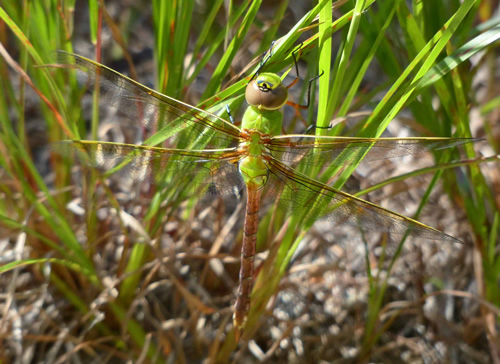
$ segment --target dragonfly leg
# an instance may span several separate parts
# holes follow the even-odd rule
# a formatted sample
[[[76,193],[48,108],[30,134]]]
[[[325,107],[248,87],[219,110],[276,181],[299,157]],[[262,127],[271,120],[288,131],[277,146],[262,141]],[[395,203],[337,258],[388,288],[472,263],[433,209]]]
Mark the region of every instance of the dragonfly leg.
[[[302,115],[299,110],[302,109],[308,109],[310,104],[311,92],[312,84],[320,77],[324,74],[324,70],[320,74],[313,78],[308,81],[307,102],[305,105],[298,104],[288,100],[287,104],[295,109],[296,117],[300,119],[302,122],[307,128],[304,134],[307,134],[313,127],[314,129],[314,125],[307,125],[307,124],[306,120],[302,117]],[[288,87],[291,87],[297,80],[297,79],[291,83]]]
[[[231,113],[229,106],[226,104],[225,103],[225,108],[228,115],[229,119],[232,124],[235,124],[234,119]]]
[[[293,57],[296,74],[296,76],[294,80],[287,86],[288,89],[294,86],[298,81],[300,77],[299,74],[298,62],[297,59],[296,54],[301,50],[303,43],[301,43],[292,53],[292,57]]]
[[[270,48],[263,53],[261,62],[260,63],[258,68],[255,73],[250,80],[250,82],[256,78],[269,60],[271,59],[272,55],[272,50],[274,46],[275,42],[274,39],[271,43]]]

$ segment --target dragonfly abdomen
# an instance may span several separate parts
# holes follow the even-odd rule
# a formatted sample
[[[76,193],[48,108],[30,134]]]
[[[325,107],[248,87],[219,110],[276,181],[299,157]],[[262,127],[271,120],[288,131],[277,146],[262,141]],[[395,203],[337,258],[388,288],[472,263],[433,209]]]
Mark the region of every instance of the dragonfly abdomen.
[[[239,336],[240,332],[244,326],[250,305],[250,295],[253,287],[254,273],[254,259],[256,251],[256,244],[258,225],[258,217],[262,192],[262,188],[251,185],[247,186],[247,202],[245,218],[244,233],[242,244],[241,257],[241,263],[239,277],[240,282],[235,305],[235,310],[233,318],[233,323],[236,331],[236,335]]]

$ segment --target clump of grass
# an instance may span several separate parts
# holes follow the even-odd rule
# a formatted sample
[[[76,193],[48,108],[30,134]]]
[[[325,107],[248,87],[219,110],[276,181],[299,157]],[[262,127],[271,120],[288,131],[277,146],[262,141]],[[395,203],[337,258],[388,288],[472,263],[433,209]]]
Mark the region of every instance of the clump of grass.
[[[288,22],[294,7],[287,2],[266,9],[260,0],[227,7],[222,0],[207,1],[202,9],[196,6],[203,2],[154,2],[144,9],[140,5],[116,8],[93,1],[75,13],[89,13],[88,25],[75,15],[74,3],[63,0],[58,6],[43,2],[4,1],[0,7],[0,20],[6,25],[0,46],[2,97],[0,97],[0,245],[2,250],[1,282],[5,293],[2,301],[0,358],[63,362],[72,358],[104,360],[164,361],[170,359],[227,361],[245,357],[280,360],[334,360],[344,357],[352,360],[395,361],[459,356],[465,360],[499,360],[492,328],[498,319],[499,231],[498,201],[495,200],[495,181],[498,180],[498,157],[483,158],[475,154],[480,150],[486,155],[499,153],[495,139],[494,107],[500,102],[494,93],[495,77],[484,78],[484,91],[482,96],[475,85],[482,72],[496,75],[494,46],[498,42],[498,24],[491,18],[491,9],[480,2],[324,1],[297,15],[294,25]],[[277,40],[268,72],[287,71],[293,64],[291,52],[301,42],[300,65],[305,81],[321,73],[318,91],[313,90],[310,114],[320,134],[378,137],[394,125],[393,119],[403,115],[409,122],[399,128],[423,136],[481,137],[486,139],[478,145],[464,145],[465,157],[456,152],[441,155],[436,166],[384,178],[359,194],[399,185],[398,195],[411,196],[408,185],[424,173],[433,176],[411,207],[406,199],[401,204],[413,208],[415,219],[426,212],[425,206],[446,195],[448,217],[441,221],[462,227],[450,232],[467,243],[462,247],[419,242],[406,256],[402,242],[392,242],[393,251],[381,248],[355,251],[366,256],[361,261],[347,249],[363,246],[362,242],[351,246],[352,236],[341,230],[333,237],[329,226],[302,224],[273,207],[263,218],[259,230],[258,278],[252,296],[252,307],[242,342],[237,343],[231,333],[231,304],[237,282],[241,221],[223,201],[199,208],[199,196],[181,198],[166,187],[108,184],[96,171],[80,169],[75,173],[74,161],[49,154],[45,146],[49,141],[103,137],[97,93],[90,111],[82,108],[82,91],[71,72],[44,66],[56,63],[53,50],[71,51],[83,42],[108,64],[118,58],[125,58],[127,73],[139,79],[146,74],[139,69],[146,68],[154,74],[155,89],[183,101],[186,95],[199,94],[196,101],[204,109],[221,110],[226,104],[236,116],[250,75],[272,40]],[[354,164],[343,170],[304,171],[338,188],[357,180]],[[137,61],[130,51],[151,44],[153,65]],[[342,122],[326,129],[332,120],[369,110],[354,126]],[[451,263],[433,276],[433,254]],[[384,247],[386,237],[363,236],[368,244]],[[147,145],[162,143],[167,136],[161,132],[148,137]],[[149,39],[135,39],[138,28],[148,34]],[[416,349],[423,343],[429,346],[425,353]],[[77,30],[89,26],[90,36]],[[437,345],[441,336],[446,348]],[[432,210],[439,211],[439,203],[434,203]]]

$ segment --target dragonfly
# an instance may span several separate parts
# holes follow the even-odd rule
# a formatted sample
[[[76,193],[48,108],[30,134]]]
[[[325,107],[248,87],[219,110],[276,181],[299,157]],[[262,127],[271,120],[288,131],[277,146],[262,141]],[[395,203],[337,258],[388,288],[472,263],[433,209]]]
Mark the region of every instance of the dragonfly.
[[[92,167],[116,173],[139,180],[150,179],[178,189],[190,190],[199,195],[206,194],[227,196],[246,189],[246,204],[240,262],[239,282],[234,308],[233,323],[236,333],[242,333],[249,310],[254,277],[257,232],[261,203],[272,201],[291,215],[300,217],[304,221],[312,221],[319,218],[326,219],[336,224],[352,224],[363,228],[396,234],[457,243],[459,240],[434,228],[334,188],[299,171],[299,166],[318,168],[333,165],[345,166],[357,162],[361,156],[365,162],[454,147],[475,140],[468,138],[373,138],[321,136],[302,134],[282,134],[283,106],[288,102],[288,88],[277,74],[262,72],[261,66],[246,85],[245,96],[248,106],[242,118],[240,126],[218,115],[175,99],[147,87],[104,65],[78,55],[60,51],[58,55],[59,63],[65,67],[76,69],[78,81],[99,90],[101,102],[118,109],[147,129],[156,128],[167,135],[161,147],[86,140],[69,140],[58,142],[60,149],[84,154],[82,159]]]

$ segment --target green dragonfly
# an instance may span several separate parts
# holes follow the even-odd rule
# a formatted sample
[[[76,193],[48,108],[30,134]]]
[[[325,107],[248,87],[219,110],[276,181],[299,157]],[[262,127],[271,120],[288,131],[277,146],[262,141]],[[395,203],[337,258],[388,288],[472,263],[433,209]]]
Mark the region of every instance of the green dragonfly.
[[[168,133],[163,147],[82,140],[59,141],[59,146],[83,154],[85,162],[93,167],[116,172],[139,180],[149,178],[177,189],[189,190],[199,194],[230,195],[245,189],[247,202],[244,225],[239,280],[233,322],[237,333],[243,329],[250,304],[250,296],[253,285],[258,216],[262,200],[275,202],[289,213],[309,222],[319,218],[327,219],[337,224],[350,223],[363,228],[428,239],[461,242],[455,238],[431,227],[331,187],[298,171],[299,166],[311,166],[318,169],[330,165],[349,165],[361,159],[370,161],[453,147],[474,140],[465,138],[361,138],[322,136],[294,134],[282,135],[282,113],[280,109],[288,101],[288,89],[277,74],[269,73],[255,73],[248,83],[245,96],[249,105],[245,112],[239,127],[223,118],[155,91],[101,64],[75,54],[59,52],[60,63],[77,70],[77,75],[81,82],[99,90],[101,99],[106,104],[116,108],[149,129],[157,128]]]

